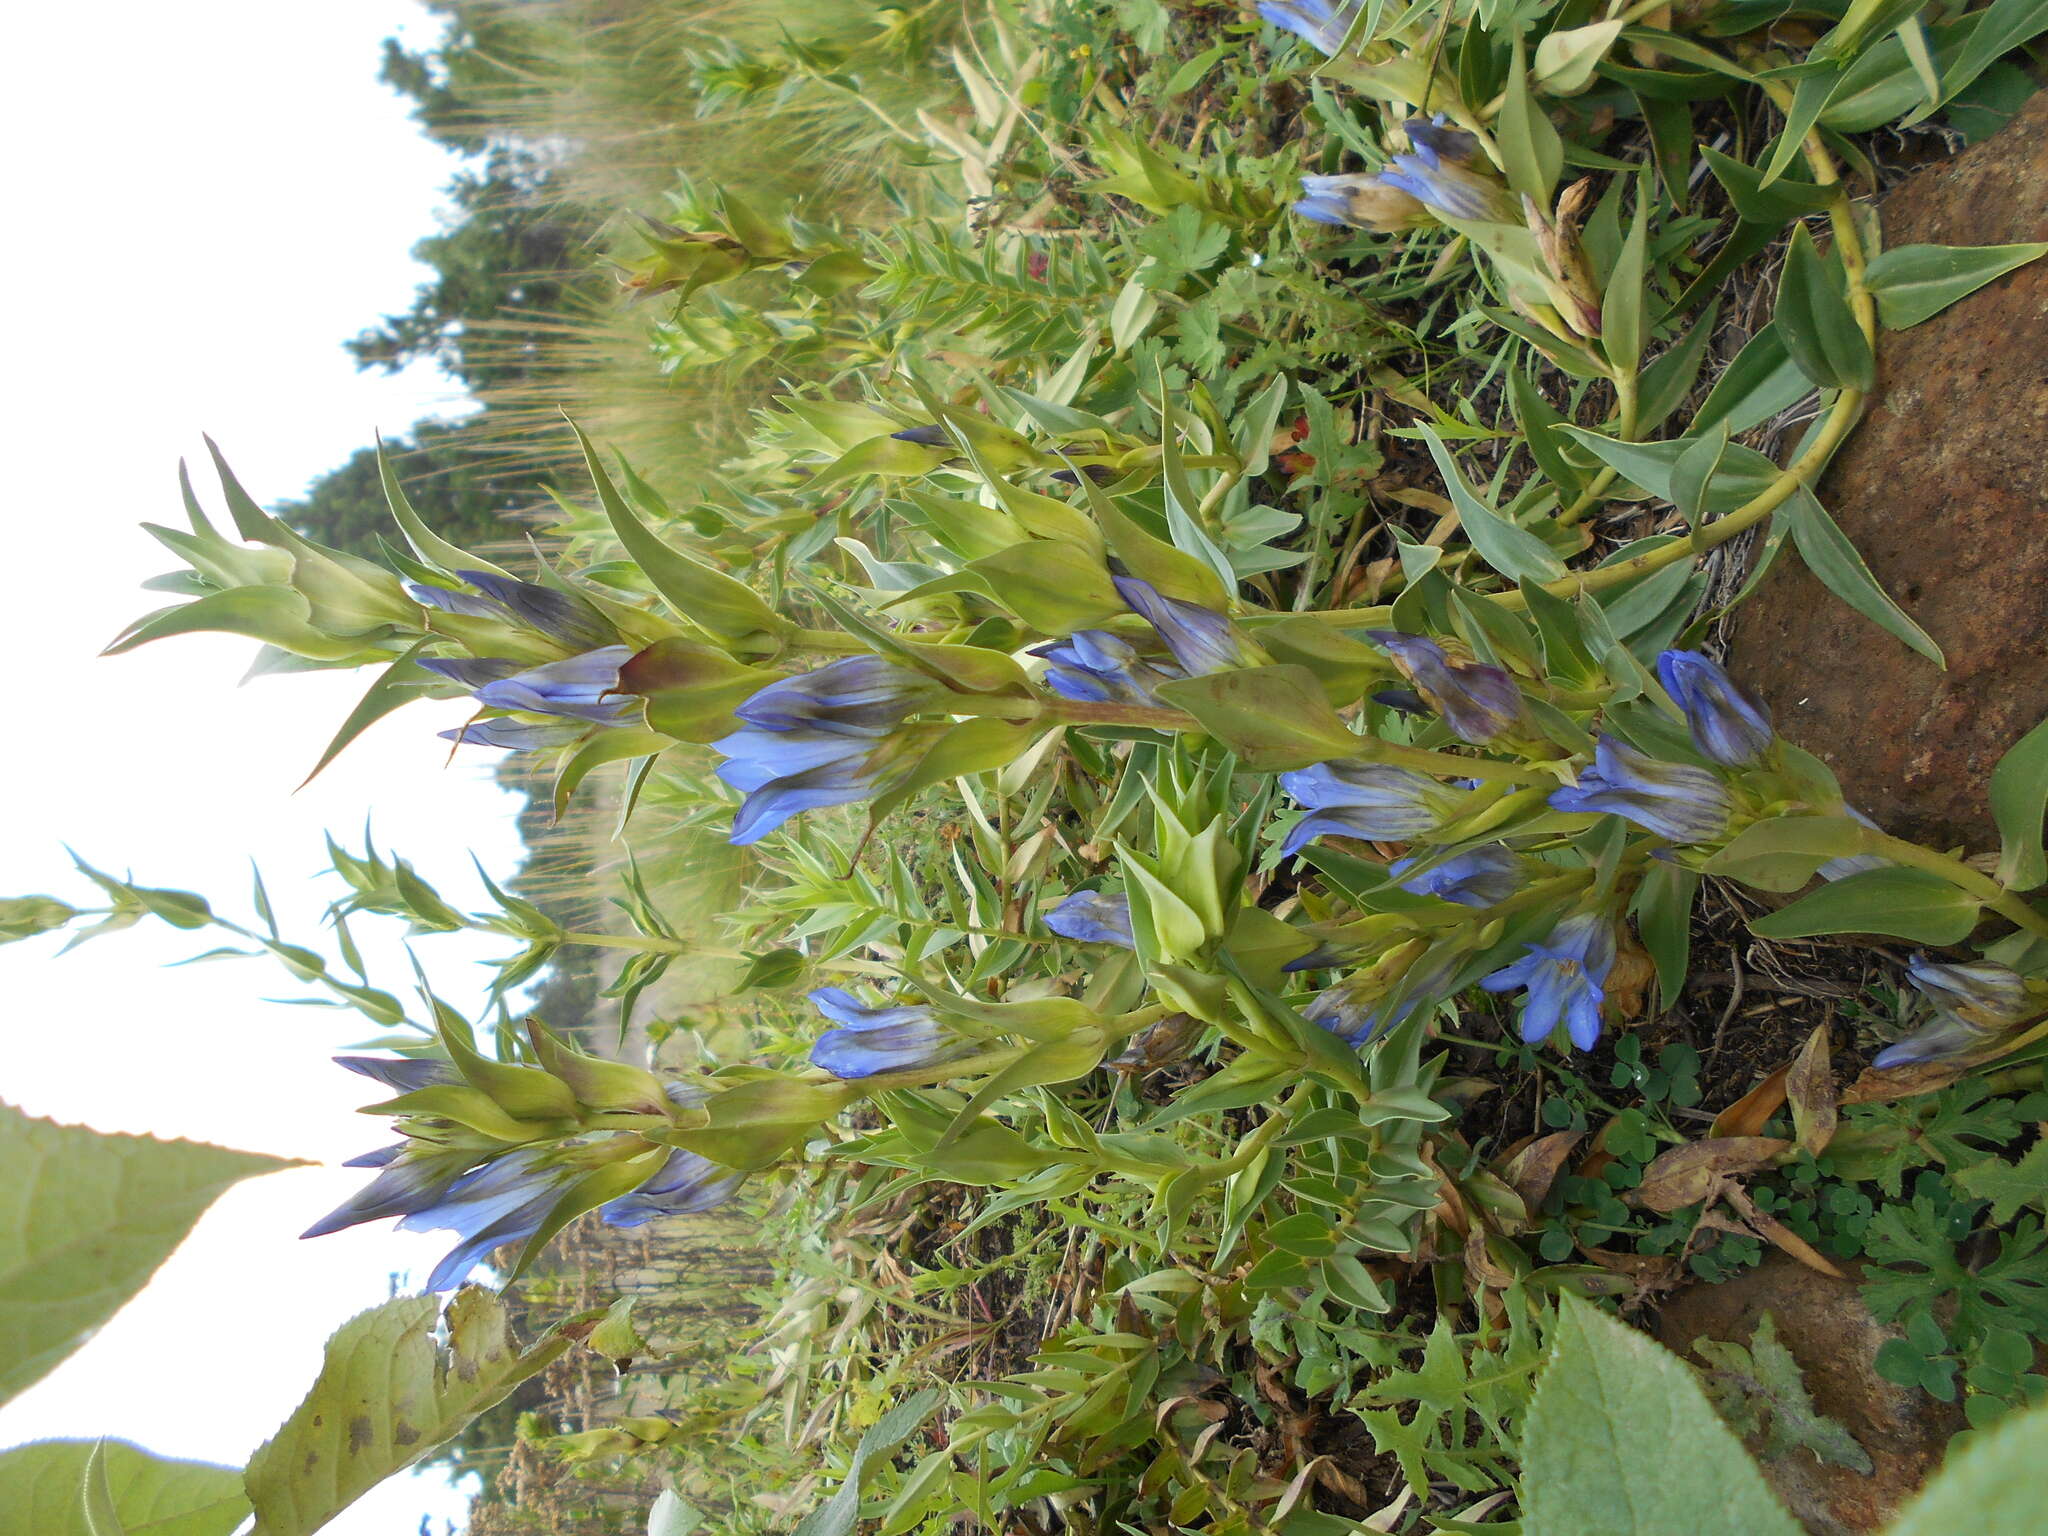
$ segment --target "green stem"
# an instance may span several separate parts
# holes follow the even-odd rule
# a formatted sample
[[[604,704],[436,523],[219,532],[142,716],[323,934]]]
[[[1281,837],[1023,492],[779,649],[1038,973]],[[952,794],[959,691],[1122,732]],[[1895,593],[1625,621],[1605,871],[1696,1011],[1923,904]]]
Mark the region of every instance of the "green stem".
[[[1630,368],[1614,375],[1617,398],[1617,436],[1624,441],[1635,441],[1638,429],[1639,399],[1639,376],[1636,369]],[[1571,526],[1588,512],[1602,503],[1605,491],[1618,477],[1618,471],[1609,466],[1599,472],[1577,499],[1558,513],[1556,520],[1560,525]]]

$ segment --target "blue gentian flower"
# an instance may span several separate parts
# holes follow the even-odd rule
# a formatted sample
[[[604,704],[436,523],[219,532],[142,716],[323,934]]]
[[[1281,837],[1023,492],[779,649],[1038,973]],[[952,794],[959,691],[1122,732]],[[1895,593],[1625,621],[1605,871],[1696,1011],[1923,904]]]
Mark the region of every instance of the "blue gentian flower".
[[[475,699],[485,707],[583,720],[607,726],[629,724],[640,707],[636,696],[617,693],[620,669],[633,653],[629,646],[614,645],[531,668],[485,682],[474,690]]]
[[[550,1156],[550,1148],[522,1145],[466,1173],[445,1188],[432,1203],[407,1213],[397,1224],[402,1231],[448,1230],[458,1234],[458,1245],[436,1265],[424,1289],[440,1292],[461,1284],[484,1257],[499,1246],[525,1241],[536,1233],[568,1187],[586,1170]]]
[[[1227,616],[1194,603],[1167,597],[1147,582],[1133,576],[1112,573],[1112,581],[1125,602],[1149,622],[1188,677],[1244,668],[1258,664],[1258,654],[1238,633]]]
[[[1594,765],[1580,772],[1576,787],[1560,788],[1548,797],[1551,808],[1568,813],[1609,813],[1618,815],[1672,842],[1698,844],[1725,834],[1734,807],[1726,786],[1712,772],[1697,767],[1657,761],[1608,735],[1598,738]]]
[[[1468,906],[1487,907],[1499,903],[1519,889],[1523,881],[1523,860],[1500,844],[1489,844],[1460,853],[1411,879],[1399,881],[1400,889]],[[1398,877],[1418,861],[1404,858],[1391,864],[1389,871]]]
[[[1058,696],[1082,702],[1121,702],[1156,705],[1155,685],[1185,676],[1178,666],[1141,657],[1134,647],[1111,632],[1085,628],[1062,640],[1035,648],[1028,653],[1049,661],[1044,683]]]
[[[1296,214],[1317,223],[1371,230],[1390,234],[1432,222],[1428,209],[1409,192],[1370,172],[1302,176],[1302,197],[1291,206]]]
[[[477,1154],[472,1151],[435,1148],[424,1142],[409,1140],[369,1152],[347,1162],[344,1166],[377,1168],[381,1170],[371,1182],[300,1235],[305,1239],[325,1235],[365,1222],[406,1215],[432,1207],[450,1187],[473,1167]]]
[[[623,1228],[637,1227],[653,1219],[708,1211],[728,1201],[744,1181],[744,1175],[687,1150],[676,1149],[654,1174],[637,1188],[598,1207],[598,1216],[608,1225]]]
[[[1128,897],[1122,895],[1091,891],[1074,893],[1042,917],[1045,926],[1054,933],[1078,942],[1107,944],[1127,949],[1135,948]]]
[[[2031,988],[2024,976],[1992,961],[1958,964],[1932,962],[1918,953],[1907,963],[1908,982],[1930,1002],[1937,1015],[1932,1023],[1877,1053],[1872,1066],[1885,1069],[1940,1060],[1977,1050],[2010,1029],[2048,1011],[2048,989]]]
[[[767,686],[734,710],[748,726],[710,744],[728,758],[717,770],[719,777],[746,795],[728,838],[735,845],[750,844],[804,810],[849,803],[873,796],[883,775],[917,745],[909,738],[890,736],[907,716],[944,691],[930,679],[872,656],[850,658]]]
[[[1932,1006],[1937,1017],[1928,1025],[1877,1053],[1871,1065],[1880,1070],[1941,1060],[1979,1049],[2006,1031],[2048,1009],[2048,992],[2037,993],[2020,974],[1993,962],[1958,964],[1932,962],[1917,953],[1907,964],[1908,981]]]
[[[840,1026],[824,1033],[810,1051],[811,1063],[844,1080],[936,1064],[957,1053],[960,1042],[940,1025],[929,1008],[921,1006],[866,1006],[843,989],[827,987],[807,994],[814,1006]]]
[[[1694,745],[1710,760],[1732,769],[1757,763],[1776,737],[1766,708],[1738,686],[1722,667],[1700,652],[1674,649],[1661,653],[1656,664],[1660,680],[1685,715]]]
[[[1303,818],[1290,830],[1282,846],[1283,856],[1295,853],[1313,839],[1333,833],[1371,840],[1408,840],[1433,830],[1455,810],[1458,796],[1444,786],[1410,769],[1340,760],[1280,774],[1279,784],[1291,797],[1316,813]]]
[[[420,604],[453,614],[508,622],[536,631],[565,646],[580,651],[600,648],[618,643],[619,633],[594,605],[582,597],[553,588],[480,571],[466,570],[454,573],[482,596],[424,584],[408,584],[407,591]]]
[[[1367,631],[1368,637],[1392,655],[1398,668],[1461,740],[1482,745],[1502,735],[1518,722],[1523,712],[1523,698],[1512,677],[1500,668],[1451,658],[1441,645],[1425,637],[1386,630]]]
[[[945,690],[928,677],[870,655],[850,657],[770,684],[736,707],[733,714],[748,724],[770,732],[822,731],[829,734],[879,737],[886,734],[907,716]]]
[[[1413,152],[1393,155],[1379,177],[1381,183],[1402,190],[1442,217],[1471,221],[1512,222],[1517,220],[1507,201],[1505,189],[1500,183],[1469,168],[1478,149],[1477,140],[1469,133],[1447,126],[1444,113],[1427,120],[1411,117],[1404,126]]]
[[[1549,1038],[1562,1021],[1574,1046],[1589,1051],[1600,1037],[1604,984],[1616,958],[1616,939],[1612,921],[1597,913],[1577,913],[1561,921],[1546,940],[1529,944],[1522,958],[1482,979],[1480,986],[1495,994],[1526,987],[1520,1015],[1520,1037],[1533,1045]]]
[[[1262,18],[1279,29],[1301,38],[1326,56],[1333,56],[1339,52],[1350,27],[1358,15],[1360,5],[1354,0],[1340,8],[1334,7],[1329,0],[1258,0],[1257,9]]]
[[[637,696],[617,693],[621,666],[634,654],[629,646],[614,645],[530,668],[501,658],[432,658],[419,662],[423,668],[471,689],[477,702],[484,707],[583,723],[565,728],[539,722],[489,720],[439,733],[445,739],[517,750],[563,744],[581,737],[590,724],[609,727],[631,724],[641,708]]]

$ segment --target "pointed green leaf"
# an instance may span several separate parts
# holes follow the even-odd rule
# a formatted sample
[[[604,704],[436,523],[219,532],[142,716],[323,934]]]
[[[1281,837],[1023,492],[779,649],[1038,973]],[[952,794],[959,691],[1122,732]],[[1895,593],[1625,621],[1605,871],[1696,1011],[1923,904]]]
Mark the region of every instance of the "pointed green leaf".
[[[1885,251],[1871,262],[1866,281],[1877,302],[1882,323],[1895,330],[1913,327],[2006,273],[2048,254],[2048,242],[1968,247],[1912,245]]]
[[[1509,520],[1481,499],[1468,484],[1449,451],[1433,427],[1425,425],[1419,428],[1460,516],[1460,522],[1471,545],[1490,566],[1513,582],[1527,581],[1546,582],[1561,579],[1567,572],[1558,557],[1540,538]]]
[[[1803,488],[1787,501],[1778,516],[1790,525],[1794,543],[1809,570],[1838,598],[1941,668],[1946,666],[1940,646],[1885,593],[1852,543],[1813,495]]]
[[[1522,1439],[1524,1536],[1798,1536],[1802,1529],[1784,1509],[1732,1431],[1722,1422],[1686,1365],[1654,1341],[1571,1295],[1561,1295],[1553,1357],[1539,1381]]]
[[[97,1451],[113,1516],[129,1536],[230,1536],[250,1512],[240,1469],[157,1457],[124,1441],[45,1440],[0,1453],[0,1536],[92,1536],[82,1497],[87,1465]]]
[[[1828,885],[1778,911],[1752,920],[1750,929],[1762,938],[1783,939],[1837,933],[1868,933],[1890,935],[1920,943],[1942,945],[1958,943],[1969,935],[1980,917],[1980,902],[1936,875],[1916,869],[1887,867],[1852,875]]]
[[[1875,380],[1874,356],[1841,289],[1835,264],[1822,258],[1803,225],[1795,229],[1785,262],[1773,321],[1791,357],[1807,377],[1820,386],[1870,390]]]
[[[484,1290],[465,1286],[449,1304],[444,1320],[436,1297],[403,1297],[357,1315],[329,1338],[322,1369],[307,1396],[273,1438],[255,1452],[246,1471],[246,1488],[257,1517],[251,1536],[305,1536],[320,1529],[370,1488],[430,1455],[472,1420],[567,1351],[569,1338],[552,1333],[523,1351],[511,1335],[505,1304]]]
[[[2010,1415],[1990,1430],[1970,1437],[1970,1442],[1949,1459],[1888,1530],[1888,1536],[2035,1536],[2041,1525],[2040,1469],[2048,1458],[2048,1408],[2037,1407]]]
[[[17,1394],[71,1353],[138,1291],[218,1195],[239,1180],[299,1164],[289,1160],[195,1143],[98,1132],[34,1118],[0,1103],[0,1261],[0,1402]]]
[[[2003,848],[1995,878],[2012,890],[2031,890],[2048,881],[2048,857],[2043,848],[2043,816],[2048,813],[2048,720],[2044,720],[2006,751],[1991,774],[1989,798]]]

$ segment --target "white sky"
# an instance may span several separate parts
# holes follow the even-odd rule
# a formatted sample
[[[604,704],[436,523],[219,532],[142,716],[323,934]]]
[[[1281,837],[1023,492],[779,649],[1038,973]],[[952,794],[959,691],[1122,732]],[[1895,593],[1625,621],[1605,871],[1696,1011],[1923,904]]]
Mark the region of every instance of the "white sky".
[[[0,894],[80,895],[59,840],[106,870],[202,891],[230,915],[247,915],[249,858],[261,861],[288,937],[317,943],[325,829],[352,844],[372,811],[380,845],[406,854],[458,904],[485,905],[467,851],[503,878],[519,857],[510,799],[490,784],[474,748],[450,768],[434,734],[460,706],[417,706],[385,721],[304,793],[291,792],[366,681],[337,673],[236,683],[254,646],[221,637],[179,638],[105,661],[94,654],[127,621],[170,600],[135,586],[176,563],[133,525],[179,521],[175,461],[185,455],[210,500],[200,431],[211,431],[259,502],[288,498],[371,438],[455,405],[448,381],[429,370],[393,379],[356,373],[340,341],[408,300],[424,272],[406,252],[432,225],[451,166],[375,79],[383,36],[429,42],[439,29],[411,0],[283,7],[272,0],[105,0],[95,7],[23,6],[9,25],[14,77],[0,102],[0,133],[11,146],[10,237],[0,249],[10,305],[6,601],[0,607],[7,713],[0,764]],[[48,940],[0,948],[0,1097],[65,1122],[183,1137],[332,1163],[387,1139],[354,1109],[379,1093],[325,1058],[376,1031],[361,1015],[263,1002],[302,992],[267,959],[161,969],[214,943],[149,922],[55,960]],[[124,1436],[162,1453],[238,1464],[287,1414],[314,1377],[325,1333],[443,1252],[446,1234],[403,1236],[378,1227],[300,1244],[294,1234],[360,1184],[362,1173],[328,1167],[281,1173],[232,1190],[143,1294],[82,1351],[0,1413],[0,1447],[43,1436]],[[459,1518],[465,1501],[443,1483],[421,1477],[391,1482],[327,1528],[343,1536],[411,1536],[423,1514]],[[419,946],[436,984],[459,1003],[477,997],[485,943],[437,935]],[[403,956],[388,947],[371,960],[375,980],[404,992]]]

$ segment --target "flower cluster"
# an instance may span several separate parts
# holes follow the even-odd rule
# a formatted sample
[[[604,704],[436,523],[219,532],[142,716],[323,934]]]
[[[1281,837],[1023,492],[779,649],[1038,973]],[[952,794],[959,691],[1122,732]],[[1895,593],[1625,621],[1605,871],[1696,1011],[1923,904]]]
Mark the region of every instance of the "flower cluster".
[[[308,1239],[374,1220],[398,1217],[401,1230],[454,1232],[458,1244],[433,1268],[425,1288],[437,1292],[461,1284],[490,1251],[534,1237],[587,1175],[629,1159],[647,1162],[648,1174],[635,1188],[598,1206],[599,1219],[618,1227],[638,1226],[655,1218],[704,1211],[729,1200],[744,1176],[687,1150],[672,1148],[655,1164],[660,1148],[635,1134],[595,1134],[509,1144],[486,1137],[429,1108],[406,1114],[398,1124],[406,1139],[350,1160],[347,1166],[379,1169],[371,1183],[302,1233]],[[341,1057],[337,1063],[407,1096],[432,1090],[468,1091],[454,1065],[438,1059]],[[701,1100],[701,1092],[681,1083],[663,1088],[669,1101],[684,1106]]]

